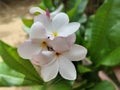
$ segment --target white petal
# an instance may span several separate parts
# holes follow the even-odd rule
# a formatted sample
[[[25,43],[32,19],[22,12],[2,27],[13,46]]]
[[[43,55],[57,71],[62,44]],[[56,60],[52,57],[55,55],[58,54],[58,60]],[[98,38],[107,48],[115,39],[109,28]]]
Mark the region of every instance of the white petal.
[[[45,11],[38,7],[32,7],[29,12],[32,14],[36,14],[34,13],[38,12],[42,14],[45,14]]]
[[[67,37],[68,36],[74,33],[79,29],[80,25],[80,23],[75,22],[71,22],[73,23],[70,23],[66,25],[59,29],[58,34],[59,32],[59,36]]]
[[[73,45],[74,45],[76,39],[76,35],[74,34],[71,35],[67,37],[65,37],[66,39],[67,44],[68,43],[70,47]]]
[[[43,25],[39,22],[37,22],[32,25],[29,35],[30,33],[30,38],[33,39],[38,39],[47,38],[45,29]]]
[[[18,52],[21,57],[25,59],[31,59],[32,55],[33,55],[39,52],[41,49],[39,45],[40,44],[32,43],[32,41],[25,41],[23,44],[18,47]]]
[[[62,27],[63,26],[69,23],[69,18],[67,14],[63,13],[61,13],[57,14],[53,19],[52,22],[52,26],[53,26],[55,30],[53,31],[56,31]]]
[[[59,67],[58,62],[59,61],[54,61],[56,62],[51,63],[48,65],[44,67],[41,67],[41,75],[44,81],[47,82],[53,79],[57,76]]]
[[[69,80],[75,80],[76,78],[76,72],[75,67],[71,61],[64,57],[60,57],[59,60],[59,72],[62,77]]]
[[[50,51],[44,51],[40,52],[36,55],[32,56],[31,62],[36,65],[42,66],[46,65],[51,62],[52,62],[52,61],[54,58],[54,53]]]
[[[66,38],[61,37],[58,37],[54,38],[54,39],[49,41],[49,45],[57,52],[62,52],[66,51],[70,49],[70,46],[66,39]]]
[[[67,52],[64,53],[64,57],[65,56],[68,58],[72,61],[77,61],[82,60],[86,57],[87,51],[88,50],[84,47],[79,45],[73,45],[73,47],[71,47],[71,49]]]
[[[42,14],[34,17],[34,22],[38,22],[42,23],[47,30],[51,29],[52,25],[51,27],[51,22],[49,17],[47,16],[45,15],[47,14]]]

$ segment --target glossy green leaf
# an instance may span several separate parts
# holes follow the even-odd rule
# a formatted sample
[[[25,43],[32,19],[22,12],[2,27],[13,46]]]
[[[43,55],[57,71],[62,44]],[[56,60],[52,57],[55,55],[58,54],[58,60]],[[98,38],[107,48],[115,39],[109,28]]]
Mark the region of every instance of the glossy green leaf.
[[[11,86],[25,86],[28,85],[26,86],[31,85],[37,84],[28,79],[26,79],[24,74],[17,72],[14,70],[8,67],[4,62],[0,62],[0,86],[6,86],[4,87]]]
[[[105,0],[105,2],[97,12],[95,16],[94,23],[93,21],[93,26],[91,30],[93,31],[91,31],[90,46],[91,46],[90,49],[91,58],[94,63],[98,63],[108,55],[115,49],[119,46],[120,46],[120,43],[118,43],[120,39],[119,37],[119,33],[117,32],[120,32],[120,30],[117,28],[113,28],[117,25],[117,27],[119,26],[118,22],[120,22],[120,12],[117,11],[120,11],[120,0]],[[114,43],[110,43],[112,42],[114,41]],[[114,32],[114,36],[113,34]]]
[[[117,48],[113,51],[107,56],[102,60],[101,61],[99,64],[105,65],[108,66],[112,66],[119,65],[120,63],[120,55],[119,57],[120,53],[120,47],[118,48]]]
[[[79,73],[83,73],[92,72],[90,71],[92,70],[87,67],[82,65],[78,65],[77,68]]]
[[[43,1],[37,6],[44,10],[46,9],[46,7]]]
[[[110,82],[106,81],[103,81],[98,84],[92,89],[90,90],[116,90],[112,84]]]
[[[43,0],[44,5],[51,11],[53,11],[55,9],[53,5],[52,0]]]
[[[80,31],[79,29],[75,34],[76,34],[76,42],[74,43],[79,44],[80,44],[81,40],[81,36]]]
[[[90,42],[92,31],[93,23],[94,19],[94,15],[93,15],[91,16],[90,16],[87,22],[87,24],[85,28],[86,32],[85,30],[85,35],[84,40],[85,40],[87,45],[85,46],[89,47],[90,46]]]
[[[73,18],[74,15],[77,11],[79,4],[81,0],[77,0],[73,8],[69,11],[67,13],[71,20],[72,17]]]
[[[79,20],[80,16],[80,13],[81,15],[84,11],[88,2],[88,0],[71,0],[70,2],[73,4],[69,6],[72,8],[66,13],[69,15],[70,19],[72,19],[72,21],[74,21]]]
[[[59,78],[60,79],[57,79],[48,83],[47,82],[46,89],[43,90],[72,90],[72,83],[73,82],[69,81]]]
[[[87,5],[89,0],[81,0],[81,1],[78,7],[78,11],[79,13],[83,13]]]
[[[87,17],[86,14],[83,14],[80,18],[78,22],[81,23],[85,23],[87,21]]]
[[[113,49],[115,49],[115,48],[120,46],[120,21],[119,21],[110,29],[108,39],[111,46],[109,46]]]
[[[35,82],[39,84],[42,84],[43,83],[40,77],[32,65],[29,60],[27,60],[20,58],[17,52],[17,49],[10,46],[1,41],[0,42],[0,54],[6,64],[13,69],[21,73],[23,73],[26,77],[28,79],[33,80],[31,81]]]

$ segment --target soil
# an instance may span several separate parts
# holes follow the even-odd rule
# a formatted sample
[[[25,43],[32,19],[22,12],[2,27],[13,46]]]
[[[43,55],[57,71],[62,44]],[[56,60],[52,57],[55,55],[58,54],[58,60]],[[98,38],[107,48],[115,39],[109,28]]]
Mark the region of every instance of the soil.
[[[20,18],[22,16],[26,17],[30,17],[29,11],[30,7],[35,6],[33,5],[39,4],[39,1],[41,0],[0,0],[0,40],[4,41],[5,42],[10,45],[14,46],[15,47],[19,46],[21,43],[25,41],[27,35],[22,29],[23,24]],[[1,86],[0,90],[29,90],[29,87],[10,87],[2,88]],[[0,60],[1,61],[2,61],[1,57]]]

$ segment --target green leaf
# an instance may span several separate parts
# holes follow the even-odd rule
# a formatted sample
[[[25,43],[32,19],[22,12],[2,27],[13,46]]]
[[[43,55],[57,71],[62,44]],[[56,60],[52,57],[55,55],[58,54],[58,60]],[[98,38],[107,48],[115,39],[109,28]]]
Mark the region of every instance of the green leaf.
[[[46,9],[46,7],[43,1],[37,6],[44,10]]]
[[[77,11],[79,4],[81,0],[77,0],[74,6],[74,8],[73,8],[69,11],[67,13],[71,20],[72,17],[73,18],[74,15]]]
[[[76,35],[76,42],[74,43],[79,44],[80,44],[81,40],[82,36],[81,38],[80,30],[79,30],[75,33]]]
[[[116,90],[112,84],[110,82],[106,81],[103,81],[98,84],[92,89],[90,90]]]
[[[110,29],[108,39],[111,46],[109,46],[113,49],[115,49],[115,48],[120,46],[120,21],[118,22]]]
[[[86,14],[83,14],[80,18],[78,22],[81,23],[85,23],[87,21],[87,17]]]
[[[69,11],[67,12],[71,20],[72,16],[73,17],[77,10],[79,4],[81,0],[77,0],[74,7]]]
[[[113,51],[107,56],[102,60],[101,61],[99,64],[105,65],[108,66],[114,66],[120,64],[120,55],[119,57],[120,53],[120,47],[118,48],[117,48]]]
[[[69,15],[70,19],[72,19],[72,21],[75,21],[79,19],[80,17],[80,13],[81,15],[84,11],[88,2],[88,0],[71,0],[69,1],[70,5],[71,3],[73,4],[69,6],[73,8],[69,8],[71,9],[66,13]]]
[[[83,13],[87,5],[89,0],[81,0],[81,1],[78,7],[78,11],[79,13]]]
[[[30,28],[31,27],[33,23],[33,19],[27,19],[23,17],[21,17],[21,19],[25,26],[29,27]]]
[[[30,90],[44,90],[43,87],[44,86],[38,85],[36,86],[32,86],[31,85]]]
[[[4,62],[0,62],[0,86],[24,86],[28,85],[26,86],[31,85],[37,84],[28,79],[26,79],[24,74],[17,72],[14,70],[8,67]]]
[[[53,5],[52,0],[43,0],[45,6],[51,11],[53,11],[55,9]]]
[[[91,72],[91,68],[90,70],[89,68],[82,65],[79,65],[77,66],[78,70],[79,73],[84,73]]]
[[[119,46],[120,46],[120,43],[118,43],[120,39],[119,37],[119,33],[117,32],[120,32],[120,30],[118,28],[119,24],[117,23],[120,22],[120,12],[117,11],[120,11],[120,0],[106,0],[104,4],[99,9],[96,14],[95,17],[93,24],[92,31],[91,30],[90,46],[89,51],[90,49],[91,58],[94,63],[98,63],[108,55],[115,49]],[[113,28],[116,26],[117,26],[117,28]],[[112,42],[114,41],[114,43],[110,43]],[[113,34],[114,32],[114,36]]]
[[[70,81],[59,78],[60,79],[57,79],[48,83],[47,82],[46,89],[44,90],[72,90],[72,82]]]
[[[90,16],[87,22],[87,24],[85,28],[86,32],[85,30],[85,35],[84,40],[86,41],[86,45],[89,49],[90,45],[90,41],[92,33],[92,30],[94,18],[96,16],[93,15],[91,16]]]
[[[17,49],[10,46],[1,41],[0,42],[0,54],[6,64],[13,69],[19,72],[24,74],[28,80],[29,79],[32,80],[32,81],[37,83],[38,84],[42,84],[43,82],[38,74],[31,63],[29,62],[31,61],[20,58],[17,52]]]

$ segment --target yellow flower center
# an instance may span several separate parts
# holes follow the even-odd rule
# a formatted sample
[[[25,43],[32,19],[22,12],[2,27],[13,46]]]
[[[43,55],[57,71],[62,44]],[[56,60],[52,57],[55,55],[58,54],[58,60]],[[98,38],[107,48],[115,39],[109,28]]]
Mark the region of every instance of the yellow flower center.
[[[57,32],[53,32],[53,36],[58,36],[58,33]]]
[[[45,48],[47,45],[48,44],[44,41],[39,45],[43,48]]]

